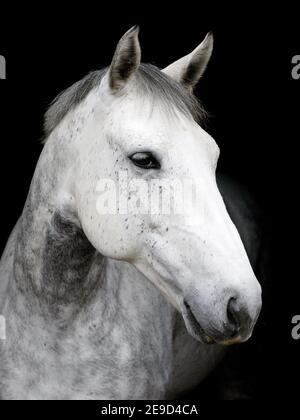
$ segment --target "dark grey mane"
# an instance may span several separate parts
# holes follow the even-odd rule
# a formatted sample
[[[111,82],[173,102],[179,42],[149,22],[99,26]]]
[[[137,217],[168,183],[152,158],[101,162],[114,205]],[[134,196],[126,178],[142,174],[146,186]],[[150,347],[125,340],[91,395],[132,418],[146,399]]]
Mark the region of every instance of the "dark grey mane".
[[[148,64],[141,64],[136,74],[136,78],[138,85],[138,90],[140,94],[144,94],[160,102],[168,112],[176,109],[182,112],[186,115],[190,116],[199,123],[203,122],[207,116],[206,112],[196,97],[180,84],[170,78],[155,66]],[[46,139],[69,112],[82,102],[93,89],[100,85],[101,81],[107,70],[107,69],[92,72],[69,88],[64,91],[55,99],[46,113],[44,123],[44,131]]]

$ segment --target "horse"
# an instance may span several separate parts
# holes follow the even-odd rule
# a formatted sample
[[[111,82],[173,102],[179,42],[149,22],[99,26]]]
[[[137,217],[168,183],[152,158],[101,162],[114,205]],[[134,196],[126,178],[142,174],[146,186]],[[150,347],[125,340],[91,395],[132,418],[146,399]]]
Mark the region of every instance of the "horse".
[[[193,91],[204,73],[212,56],[214,39],[212,33],[191,53],[162,70],[152,65],[142,63],[138,26],[134,26],[120,39],[109,67],[93,72],[58,96],[45,115],[45,141],[33,178],[23,212],[10,236],[0,264],[0,314],[6,319],[6,340],[0,340],[0,399],[58,400],[154,400],[173,399],[193,389],[204,380],[223,358],[228,346],[245,342],[251,337],[262,306],[262,290],[249,259],[257,257],[253,223],[247,216],[243,199],[228,178],[215,177],[220,151],[215,141],[203,128],[206,114]],[[106,196],[106,203],[113,195],[113,187],[108,181],[118,185],[121,173],[126,174],[128,181],[141,180],[134,190],[127,191],[127,203],[141,203],[145,184],[150,187],[152,181],[192,180],[200,197],[189,213],[130,211],[99,211],[99,197]],[[99,180],[107,179],[107,189],[99,192]],[[240,234],[234,222],[235,218],[240,226]]]

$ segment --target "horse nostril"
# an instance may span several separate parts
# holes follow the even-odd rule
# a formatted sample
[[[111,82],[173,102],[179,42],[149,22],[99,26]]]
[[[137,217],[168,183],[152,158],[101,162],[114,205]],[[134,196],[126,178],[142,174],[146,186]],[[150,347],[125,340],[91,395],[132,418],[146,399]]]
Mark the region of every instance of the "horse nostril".
[[[234,331],[233,335],[235,335],[240,331],[242,322],[242,311],[237,310],[237,299],[235,298],[231,298],[228,303],[227,310],[227,314],[228,322],[230,326],[233,330]]]

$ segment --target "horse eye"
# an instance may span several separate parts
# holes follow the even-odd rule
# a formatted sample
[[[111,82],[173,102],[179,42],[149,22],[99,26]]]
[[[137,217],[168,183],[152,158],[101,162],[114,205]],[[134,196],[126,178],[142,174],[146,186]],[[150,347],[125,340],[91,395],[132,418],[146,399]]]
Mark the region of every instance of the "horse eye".
[[[146,153],[136,153],[131,156],[130,159],[134,164],[136,166],[145,169],[160,169],[161,167],[160,163],[157,160],[152,154],[153,153],[148,152]]]

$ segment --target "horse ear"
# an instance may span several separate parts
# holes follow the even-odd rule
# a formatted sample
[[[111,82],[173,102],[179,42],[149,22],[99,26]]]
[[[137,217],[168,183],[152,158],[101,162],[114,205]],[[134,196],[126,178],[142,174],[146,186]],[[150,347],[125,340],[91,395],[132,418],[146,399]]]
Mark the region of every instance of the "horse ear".
[[[113,93],[116,93],[123,89],[132,76],[140,65],[141,61],[141,50],[138,37],[139,31],[139,26],[134,26],[122,37],[117,46],[109,71],[109,84],[111,89]]]
[[[202,43],[191,53],[172,64],[163,70],[163,72],[172,78],[184,85],[188,90],[193,90],[201,78],[205,71],[210,60],[213,51],[214,39],[212,33],[208,33],[206,37]]]

